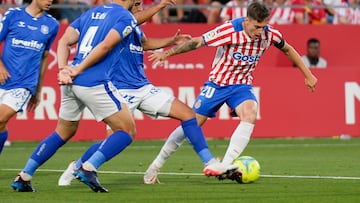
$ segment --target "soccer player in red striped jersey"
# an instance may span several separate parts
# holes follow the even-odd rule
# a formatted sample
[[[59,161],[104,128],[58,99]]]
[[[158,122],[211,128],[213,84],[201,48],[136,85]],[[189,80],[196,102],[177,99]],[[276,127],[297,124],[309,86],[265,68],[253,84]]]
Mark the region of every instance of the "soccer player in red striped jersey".
[[[297,51],[285,41],[282,35],[279,31],[268,26],[268,21],[270,13],[265,5],[257,2],[249,4],[247,11],[247,16],[229,21],[222,24],[199,37],[195,37],[184,43],[176,46],[162,53],[154,53],[148,57],[150,60],[161,65],[168,57],[200,48],[206,46],[212,46],[217,47],[217,51],[215,55],[209,76],[201,92],[196,99],[193,108],[197,114],[197,118],[198,124],[202,126],[209,117],[214,117],[221,106],[225,103],[233,110],[232,115],[240,117],[240,122],[231,136],[230,142],[222,162],[225,164],[230,163],[242,153],[249,141],[255,124],[258,107],[257,99],[253,93],[252,82],[253,78],[252,74],[259,60],[264,52],[272,45],[281,50],[298,68],[302,73],[305,79],[305,85],[311,92],[315,91],[317,79],[303,62]],[[178,126],[169,137],[158,155],[148,168],[144,176],[144,181],[150,179],[155,180],[160,169],[164,164],[166,160],[181,144],[185,138],[182,128]],[[228,177],[232,179],[240,178],[236,173]]]

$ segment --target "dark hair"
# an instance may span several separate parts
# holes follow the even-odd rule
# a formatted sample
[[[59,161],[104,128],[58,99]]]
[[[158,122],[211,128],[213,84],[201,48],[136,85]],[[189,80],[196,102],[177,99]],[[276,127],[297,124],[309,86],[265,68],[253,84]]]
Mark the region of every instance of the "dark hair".
[[[251,19],[255,20],[259,22],[263,22],[265,20],[270,16],[270,12],[268,8],[263,4],[256,1],[255,1],[248,6],[247,11],[247,17]]]
[[[320,44],[320,41],[316,38],[310,38],[309,40],[308,38],[307,45],[315,43]]]

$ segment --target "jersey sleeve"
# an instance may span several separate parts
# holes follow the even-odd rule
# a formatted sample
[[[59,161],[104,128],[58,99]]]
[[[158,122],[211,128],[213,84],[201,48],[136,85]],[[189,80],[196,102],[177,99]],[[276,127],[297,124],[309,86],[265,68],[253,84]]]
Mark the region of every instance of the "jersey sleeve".
[[[234,29],[233,25],[229,22],[227,22],[203,34],[202,37],[204,41],[204,43],[208,46],[213,46],[218,47],[216,46],[221,46],[232,43],[232,34],[234,33]]]
[[[120,18],[116,24],[114,25],[113,29],[114,29],[120,34],[121,38],[122,39],[126,37],[133,32],[137,25],[137,21],[133,17],[129,15],[129,16],[124,18]]]
[[[277,30],[275,29],[269,28],[269,30],[272,34],[271,40],[271,44],[280,49],[284,47],[285,43],[285,41],[282,34]]]
[[[9,8],[4,15],[4,16],[1,21],[0,26],[0,41],[2,41],[6,38],[8,31],[9,33],[9,28],[11,24],[11,20],[14,19],[15,15],[15,9]]]
[[[56,22],[55,21],[56,25],[53,30],[51,34],[51,37],[49,39],[47,44],[46,45],[45,49],[46,51],[50,50],[51,47],[53,43],[54,42],[58,32],[59,28],[59,24]]]
[[[78,18],[74,20],[70,25],[71,27],[78,31],[79,31],[81,23],[81,18]]]

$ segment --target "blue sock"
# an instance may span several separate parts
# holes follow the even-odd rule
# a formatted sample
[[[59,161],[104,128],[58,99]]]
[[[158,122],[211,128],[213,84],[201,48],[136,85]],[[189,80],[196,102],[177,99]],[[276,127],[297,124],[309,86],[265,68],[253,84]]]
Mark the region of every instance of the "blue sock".
[[[100,146],[102,142],[97,142],[90,146],[86,152],[82,155],[80,159],[76,161],[75,166],[78,168],[80,168],[82,164],[83,163],[89,159],[98,149]]]
[[[66,143],[56,132],[53,132],[53,133],[41,142],[33,153],[23,169],[24,172],[32,176],[35,172],[38,167],[39,167],[51,157],[52,157],[59,148]]]
[[[8,137],[8,132],[6,129],[4,132],[0,132],[0,155],[2,151],[5,143]]]
[[[109,160],[118,154],[122,151],[129,145],[131,144],[132,140],[131,136],[127,133],[124,131],[116,131],[101,143],[100,147],[98,149],[87,161],[88,161],[97,169],[105,162]]]
[[[209,149],[202,130],[198,125],[195,117],[192,119],[188,120],[181,123],[185,135],[190,143],[191,144],[203,163],[206,163],[213,158],[213,156],[209,150]]]

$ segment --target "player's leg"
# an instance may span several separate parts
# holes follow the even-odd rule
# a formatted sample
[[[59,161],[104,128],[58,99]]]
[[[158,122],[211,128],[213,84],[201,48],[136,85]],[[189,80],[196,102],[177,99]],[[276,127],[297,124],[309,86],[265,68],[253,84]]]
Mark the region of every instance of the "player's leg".
[[[79,159],[75,161],[71,161],[66,169],[61,175],[59,178],[58,183],[59,186],[67,186],[71,185],[72,180],[74,180],[76,176],[73,175],[75,170],[81,167],[82,164],[86,161],[97,151],[100,146],[102,142],[103,141],[99,141],[90,146],[85,152]],[[142,101],[144,93],[142,93],[141,89],[137,90],[123,90],[119,89],[117,90],[123,98],[126,103],[128,107],[130,112],[133,113],[135,109],[139,106]],[[106,137],[109,137],[113,132],[109,125],[106,125]]]
[[[178,148],[182,145],[186,138],[183,130],[181,126],[178,126],[169,136],[156,157],[151,164],[150,164],[145,173],[143,179],[144,184],[154,184],[160,181],[158,181],[157,176],[160,171],[160,170],[164,165],[167,160],[172,154],[176,152]],[[201,126],[204,124],[207,119],[207,117],[197,114],[196,114],[198,125]]]
[[[110,160],[125,149],[129,145],[131,144],[136,132],[135,131],[135,125],[130,113],[127,109],[126,105],[122,105],[123,108],[118,112],[104,119],[105,123],[106,123],[113,129],[114,133],[110,135],[102,142],[97,150],[93,153],[89,159],[85,161],[79,169],[75,170],[74,174],[76,178],[83,182],[87,185],[95,192],[108,192],[108,190],[102,186],[98,180],[97,176],[97,172],[98,168],[106,162]]]
[[[8,137],[8,131],[7,126],[6,128],[8,122],[16,113],[17,112],[5,104],[0,104],[0,141],[0,155],[2,151],[5,143]]]
[[[234,159],[235,159],[241,154],[248,144],[252,133],[254,128],[256,117],[257,109],[257,105],[256,101],[252,100],[247,100],[238,105],[235,110],[237,115],[239,115],[240,121],[239,125],[237,126],[232,135],[230,139],[230,143],[229,144],[223,160],[224,163],[232,163]]]
[[[151,184],[160,183],[160,182],[157,178],[157,176],[163,166],[168,158],[180,147],[185,140],[185,136],[183,130],[181,126],[178,126],[169,136],[156,157],[153,161],[149,166],[145,172],[143,179],[144,184]]]
[[[234,87],[232,96],[228,99],[227,104],[234,110],[236,114],[240,119],[240,124],[236,128],[231,137],[227,150],[223,159],[223,162],[228,163],[232,163],[234,159],[236,159],[243,151],[248,144],[255,124],[258,107],[257,100],[253,93],[251,85],[239,85]]]
[[[62,100],[60,108],[59,119],[55,131],[42,141],[33,152],[22,171],[20,172],[11,185],[14,190],[21,192],[34,192],[34,190],[31,186],[30,180],[38,168],[46,162],[50,158],[55,154],[57,150],[67,142],[76,132],[82,112],[85,106],[80,102],[72,95],[72,90],[68,87],[62,86]]]
[[[75,170],[74,174],[76,178],[90,187],[94,192],[108,192],[108,190],[103,187],[98,180],[96,171],[102,164],[111,159],[125,149],[132,141],[136,133],[135,124],[131,114],[127,106],[123,101],[120,95],[110,82],[109,84],[92,87],[91,92],[96,92],[93,98],[88,99],[86,89],[81,91],[82,97],[90,111],[92,112],[97,121],[103,120],[111,128],[114,133],[109,136],[101,143],[99,147],[91,156],[87,161],[85,161],[79,169]]]
[[[9,89],[11,90],[0,89],[0,155],[2,151],[5,143],[8,137],[8,133],[7,124],[12,117],[18,112],[22,111],[24,107],[30,98],[31,97],[30,92],[29,90],[22,88],[19,88],[15,89]]]

